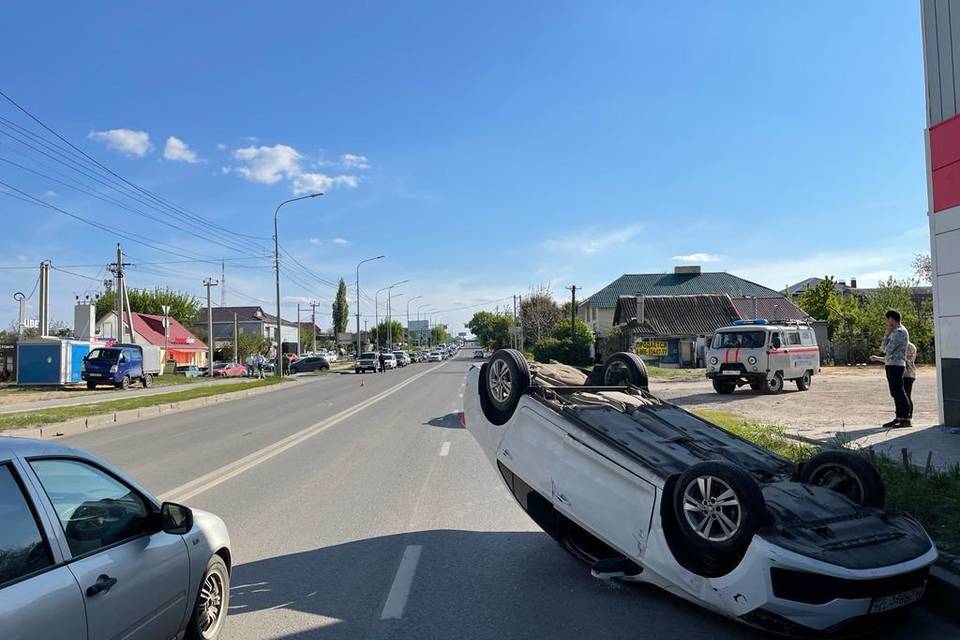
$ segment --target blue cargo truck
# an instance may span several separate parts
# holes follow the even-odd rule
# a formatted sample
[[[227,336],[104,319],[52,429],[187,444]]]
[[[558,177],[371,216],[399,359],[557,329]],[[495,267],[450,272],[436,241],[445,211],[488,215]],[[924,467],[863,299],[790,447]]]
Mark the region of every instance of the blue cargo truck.
[[[95,347],[83,360],[82,379],[86,382],[87,388],[93,389],[100,385],[110,385],[124,390],[134,383],[140,383],[145,388],[152,385],[154,375],[159,375],[159,351],[148,346],[146,350],[140,345],[119,343],[108,347]]]

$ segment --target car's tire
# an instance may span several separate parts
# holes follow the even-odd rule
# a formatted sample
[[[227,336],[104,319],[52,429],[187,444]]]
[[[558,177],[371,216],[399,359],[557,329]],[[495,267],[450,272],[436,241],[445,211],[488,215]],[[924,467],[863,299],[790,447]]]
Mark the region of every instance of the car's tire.
[[[120,388],[125,390],[129,388],[130,384],[130,377],[125,375],[121,380],[118,386]]]
[[[695,464],[686,470],[678,479],[674,489],[673,504],[679,533],[688,547],[699,553],[725,558],[738,557],[748,546],[756,531],[769,517],[761,490],[754,478],[743,468],[725,461],[709,461]]]
[[[530,384],[530,374],[525,358],[520,352],[510,349],[500,349],[492,356],[489,362],[483,364],[480,369],[478,391],[481,407],[487,420],[496,425],[502,425],[511,418],[521,397]]]
[[[863,506],[883,508],[885,500],[885,488],[879,472],[866,458],[854,452],[837,450],[821,452],[801,467],[799,478],[801,482],[829,488],[844,495],[852,501]]]
[[[796,379],[796,385],[799,391],[806,391],[810,388],[812,380],[812,375],[810,371],[805,371],[801,377]]]
[[[720,394],[726,395],[734,393],[736,389],[736,384],[732,382],[728,382],[720,379],[713,379],[712,384],[715,391]]]
[[[145,373],[142,379],[142,385],[144,388],[148,388],[152,386],[153,382],[153,376],[149,373]]]
[[[620,386],[628,383],[636,387],[648,388],[649,384],[645,363],[637,354],[626,352],[617,352],[607,358],[603,365],[602,372],[602,382],[604,386]]]
[[[221,557],[214,554],[209,561],[201,581],[200,586],[186,633],[187,640],[215,640],[219,637],[227,613],[229,602],[229,572],[226,565]],[[216,616],[211,619],[210,615],[215,607]]]
[[[86,388],[89,390],[93,390],[97,387],[96,383],[87,380],[86,384]]]
[[[767,378],[762,385],[762,389],[765,393],[773,395],[783,392],[784,382],[782,373],[778,372],[774,374],[773,378]]]

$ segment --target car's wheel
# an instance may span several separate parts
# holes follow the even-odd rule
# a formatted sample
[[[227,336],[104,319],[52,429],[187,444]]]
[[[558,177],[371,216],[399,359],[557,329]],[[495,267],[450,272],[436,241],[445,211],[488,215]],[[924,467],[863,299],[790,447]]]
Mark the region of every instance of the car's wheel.
[[[96,383],[89,381],[86,382],[86,387],[88,390],[92,390],[96,388]]]
[[[215,554],[208,563],[202,580],[192,616],[188,625],[186,637],[190,640],[215,640],[221,632],[227,613],[229,597],[229,573],[223,560]]]
[[[645,364],[639,356],[633,353],[625,352],[617,352],[608,357],[603,366],[602,375],[604,386],[620,386],[628,384],[640,387],[647,388],[649,383]]]
[[[743,553],[757,529],[768,518],[764,499],[758,484],[746,470],[729,462],[719,461],[709,461],[693,465],[682,474],[675,485],[674,498],[674,508],[680,534],[688,546],[699,552],[728,557]]]
[[[867,459],[856,453],[848,451],[825,451],[815,456],[808,462],[804,464],[800,472],[800,480],[805,483],[825,487],[844,495],[852,501],[861,505],[882,508],[885,501],[885,488],[881,477],[876,469]]]
[[[130,384],[130,380],[129,376],[124,376],[119,384],[120,388],[125,390],[129,388]]]
[[[796,379],[796,385],[799,391],[805,391],[809,390],[812,380],[812,376],[810,371],[806,371],[801,377]]]
[[[482,366],[480,371],[479,392],[481,406],[487,419],[495,424],[504,424],[512,415],[521,397],[530,384],[530,374],[526,360],[520,352],[512,349],[501,349],[496,352],[489,361]]]
[[[736,389],[736,385],[734,382],[730,382],[719,379],[713,379],[712,384],[715,391],[720,394],[732,394]]]
[[[783,390],[784,382],[782,373],[778,372],[774,374],[773,378],[767,378],[762,387],[764,392],[770,394],[780,394]]]
[[[148,388],[152,386],[153,382],[153,376],[149,373],[145,373],[142,379],[142,384],[144,388]]]

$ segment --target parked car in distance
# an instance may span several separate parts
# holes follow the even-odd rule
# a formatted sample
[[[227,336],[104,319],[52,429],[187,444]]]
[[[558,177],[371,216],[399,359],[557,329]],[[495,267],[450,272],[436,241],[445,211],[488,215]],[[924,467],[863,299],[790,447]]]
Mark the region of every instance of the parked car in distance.
[[[394,351],[393,353],[397,361],[397,367],[404,367],[411,363],[410,355],[406,352],[401,350],[402,351]]]
[[[107,638],[176,638],[215,640],[220,634],[229,605],[231,549],[228,533],[223,521],[215,515],[157,499],[117,469],[86,452],[45,441],[0,436],[0,508],[4,521],[0,534],[0,634],[5,638],[47,638],[61,640],[87,640]]]
[[[193,363],[188,365],[180,365],[176,366],[175,371],[175,375],[182,375],[186,377],[197,377],[201,376],[201,372],[199,367]]]
[[[291,374],[319,370],[330,370],[330,364],[326,356],[307,356],[291,363],[289,370]]]
[[[394,369],[398,367],[397,357],[391,352],[387,352],[382,354],[381,353],[382,365],[384,369]]]
[[[92,349],[88,355],[83,358],[81,377],[86,383],[87,389],[93,389],[99,385],[108,385],[125,389],[135,382],[140,382],[145,388],[151,386],[153,380],[153,376],[159,372],[159,358],[157,358],[157,367],[153,371],[149,365],[145,366],[143,349],[140,345],[130,344],[117,344],[111,347],[100,347]]]
[[[213,377],[240,377],[245,375],[246,371],[246,367],[241,363],[237,363],[215,362],[213,366],[212,373]]]
[[[357,360],[355,367],[355,373],[359,374],[368,371],[368,370],[375,373],[380,369],[379,353],[375,352],[363,352]]]
[[[322,351],[317,354],[326,358],[328,362],[332,364],[337,362],[339,357],[337,350],[328,350],[326,351]]]
[[[443,357],[439,351],[431,351],[428,356],[428,362],[441,362],[443,359]]]
[[[479,349],[474,351],[474,358],[477,359],[485,359],[485,351],[481,349]]]

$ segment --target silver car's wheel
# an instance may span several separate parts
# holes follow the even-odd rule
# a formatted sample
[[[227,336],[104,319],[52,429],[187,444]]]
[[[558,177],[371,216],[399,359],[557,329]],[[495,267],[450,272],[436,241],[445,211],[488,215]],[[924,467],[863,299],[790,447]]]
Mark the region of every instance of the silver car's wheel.
[[[214,554],[209,563],[201,583],[194,608],[194,612],[187,630],[187,637],[191,640],[216,640],[220,634],[227,614],[229,599],[229,572],[222,558]]]
[[[218,625],[222,612],[224,586],[221,577],[216,573],[210,573],[206,578],[201,588],[200,596],[198,604],[200,617],[199,624],[201,633],[205,635]]]
[[[683,513],[690,528],[703,539],[712,542],[724,542],[733,538],[740,529],[742,516],[741,506],[735,491],[723,480],[714,476],[701,476],[694,482],[689,484],[683,494]]]
[[[488,384],[491,396],[496,401],[500,403],[506,402],[511,393],[513,381],[509,366],[504,360],[496,360],[491,365],[491,370],[488,379]]]

